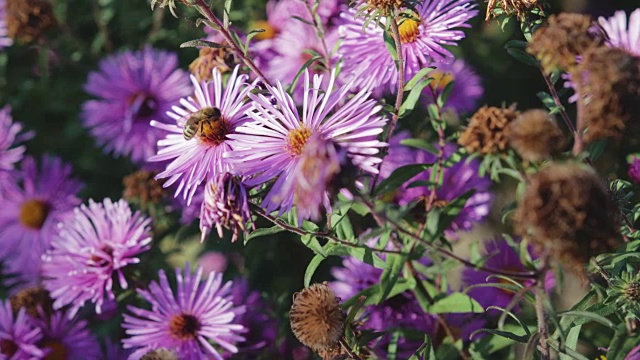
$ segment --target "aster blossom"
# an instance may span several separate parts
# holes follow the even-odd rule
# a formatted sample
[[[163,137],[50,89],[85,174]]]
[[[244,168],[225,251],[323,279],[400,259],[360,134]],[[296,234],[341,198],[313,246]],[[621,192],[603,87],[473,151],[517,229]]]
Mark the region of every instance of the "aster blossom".
[[[633,11],[629,16],[627,22],[627,14],[623,11],[616,11],[612,17],[609,18],[599,17],[598,22],[605,32],[607,36],[607,45],[611,47],[615,47],[623,49],[636,56],[640,56],[640,8]]]
[[[199,267],[195,274],[191,273],[187,264],[185,270],[176,269],[177,289],[173,291],[164,272],[160,270],[158,282],[152,282],[147,290],[138,289],[138,294],[151,305],[151,310],[129,307],[129,311],[134,315],[125,314],[123,328],[130,337],[123,340],[124,349],[134,348],[135,350],[129,359],[138,359],[151,350],[165,348],[176,352],[181,360],[198,360],[206,358],[222,359],[221,350],[213,346],[212,343],[231,353],[238,353],[238,348],[234,344],[245,340],[240,334],[244,331],[244,327],[235,321],[235,317],[244,311],[244,306],[234,306],[230,293],[232,282],[222,283],[222,273],[211,272],[206,280],[202,281],[203,269]]]
[[[484,92],[480,77],[461,59],[457,59],[451,63],[441,63],[434,65],[435,70],[429,72],[428,77],[434,79],[424,91],[429,95],[423,97],[425,103],[429,104],[436,102],[438,98],[449,84],[453,82],[452,88],[448,98],[444,106],[445,109],[452,109],[459,113],[471,111],[475,110],[478,102]]]
[[[52,241],[51,248],[43,257],[44,286],[49,290],[54,301],[55,308],[71,305],[70,315],[73,316],[87,301],[95,303],[96,312],[101,313],[104,302],[116,300],[113,292],[114,278],[121,289],[127,289],[128,283],[123,271],[128,266],[139,262],[138,255],[148,250],[152,239],[149,234],[150,219],[137,212],[133,213],[125,200],[114,202],[106,198],[101,204],[90,200],[88,206],[82,205],[74,210],[74,216],[62,225],[58,236]]]
[[[44,357],[44,353],[37,345],[42,337],[42,333],[40,329],[34,326],[28,318],[25,309],[21,308],[15,316],[10,301],[0,301],[0,360],[21,359],[36,359]]]
[[[56,311],[51,314],[45,314],[40,308],[38,316],[32,319],[34,325],[42,331],[43,336],[42,347],[46,354],[44,359],[70,359],[99,360],[101,357],[100,345],[95,337],[89,329],[87,321],[69,315],[68,311]]]
[[[295,195],[296,178],[303,164],[301,157],[311,137],[319,135],[324,141],[332,143],[338,149],[346,149],[346,155],[354,165],[370,173],[377,173],[376,165],[381,161],[375,156],[385,144],[375,138],[381,133],[386,122],[384,117],[377,115],[381,108],[370,96],[370,89],[363,89],[350,99],[346,99],[351,87],[347,85],[334,90],[335,72],[332,72],[327,86],[322,86],[323,76],[315,74],[311,83],[309,71],[304,71],[304,99],[301,112],[299,112],[291,96],[287,94],[279,82],[276,87],[266,86],[273,99],[260,94],[249,94],[252,101],[252,107],[248,114],[254,120],[238,128],[235,134],[229,136],[233,141],[234,150],[228,154],[229,160],[233,162],[238,172],[248,177],[246,184],[253,187],[275,178],[275,182],[261,205],[269,212],[279,209],[281,214],[297,205]],[[311,217],[312,209],[297,207],[299,220]],[[326,193],[326,189],[315,189],[321,193]],[[328,198],[324,203],[327,208]]]
[[[10,178],[9,174],[14,170],[14,165],[21,160],[26,149],[24,146],[15,146],[16,143],[23,141],[31,137],[32,133],[26,133],[20,134],[23,127],[21,123],[13,122],[11,115],[11,107],[5,106],[0,111],[0,200],[2,197],[2,189],[6,186]],[[1,1],[0,6],[2,6]]]
[[[232,243],[236,241],[239,233],[245,231],[245,225],[251,217],[251,212],[249,208],[247,190],[241,180],[228,173],[220,173],[206,184],[204,192],[204,199],[201,206],[200,219],[200,226],[203,241],[215,225],[219,238],[223,237],[223,227],[233,231]]]
[[[163,187],[177,183],[176,197],[182,193],[188,204],[201,183],[211,179],[218,173],[229,172],[234,172],[231,166],[223,155],[233,149],[228,139],[236,130],[240,126],[250,119],[246,114],[251,105],[244,101],[257,82],[247,84],[248,75],[238,75],[239,65],[234,70],[223,87],[221,74],[217,70],[212,71],[212,80],[198,83],[195,77],[191,77],[194,88],[195,98],[191,96],[180,100],[180,106],[173,106],[168,115],[177,122],[173,124],[167,124],[152,120],[151,125],[168,133],[165,138],[158,141],[158,149],[157,154],[151,157],[149,161],[169,161],[164,170],[156,176],[157,179],[168,178]],[[187,140],[184,135],[184,128],[191,115],[203,110],[208,111],[217,109],[220,117],[210,117],[201,120],[202,131],[198,131],[192,139]]]
[[[7,9],[6,0],[0,0],[0,51],[5,47],[12,45],[13,41],[8,34],[7,13]]]
[[[16,280],[30,285],[38,281],[41,276],[41,256],[50,245],[51,240],[58,231],[58,223],[64,220],[81,201],[76,195],[83,186],[80,182],[72,177],[72,168],[57,158],[44,156],[39,167],[33,157],[27,157],[22,161],[19,176],[21,180],[17,186],[13,186],[6,191],[0,211],[0,259],[4,260],[4,272],[17,275]]]
[[[151,120],[167,124],[173,121],[166,113],[174,103],[191,92],[186,72],[178,68],[178,59],[176,54],[164,51],[156,50],[148,46],[139,51],[127,51],[107,57],[100,62],[98,71],[91,72],[84,87],[86,91],[97,99],[86,101],[82,107],[82,121],[105,150],[120,156],[129,156],[133,162],[142,162],[154,154],[157,141],[163,136],[163,132],[148,125]]]
[[[448,63],[453,61],[453,55],[444,45],[454,45],[465,36],[464,32],[457,29],[471,27],[467,22],[478,14],[477,4],[470,0],[426,0],[416,6],[417,13],[409,12],[407,16],[397,19],[407,80],[411,78],[421,69],[440,62]],[[343,15],[347,23],[339,29],[344,39],[338,53],[344,61],[345,76],[361,86],[371,83],[375,88],[388,85],[390,90],[396,88],[398,76],[394,60],[385,45],[384,30],[376,24],[370,24],[363,29],[364,19],[354,18],[355,11],[351,10]]]

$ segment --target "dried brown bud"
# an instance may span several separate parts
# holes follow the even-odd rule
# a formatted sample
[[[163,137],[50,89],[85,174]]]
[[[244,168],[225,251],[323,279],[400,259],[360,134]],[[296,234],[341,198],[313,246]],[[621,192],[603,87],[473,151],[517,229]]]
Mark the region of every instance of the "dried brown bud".
[[[373,8],[380,10],[382,13],[387,14],[390,10],[395,9],[399,9],[405,7],[406,3],[405,0],[367,0],[368,5]]]
[[[294,295],[294,299],[290,312],[290,321],[293,332],[299,341],[316,352],[335,348],[343,335],[345,316],[341,309],[341,304],[339,299],[326,283],[321,284],[315,284]]]
[[[174,351],[166,349],[162,348],[164,349],[156,349],[148,352],[139,359],[141,360],[179,360],[178,356]]]
[[[489,20],[491,16],[496,17],[495,10],[497,5],[500,4],[500,6],[506,14],[510,15],[515,13],[519,21],[520,20],[524,19],[526,15],[526,11],[535,7],[541,8],[541,4],[536,0],[488,0],[488,2],[485,20]]]
[[[583,140],[590,142],[607,137],[619,137],[624,133],[627,125],[637,122],[640,115],[640,58],[633,56],[621,49],[604,47],[600,47],[586,53],[576,72],[580,76],[574,76],[579,96],[579,105],[584,110],[579,113],[588,129]]]
[[[590,168],[586,168],[579,164],[570,163],[568,164],[554,164],[535,174],[531,177],[525,193],[519,203],[515,214],[516,228],[521,235],[526,236],[558,261],[566,265],[574,272],[584,278],[584,266],[591,257],[615,249],[619,243],[620,235],[616,217],[618,210],[600,178]]]
[[[56,24],[51,3],[47,0],[7,0],[6,4],[7,12],[7,24],[8,36],[21,42],[30,42],[41,37],[44,31],[45,31]]]
[[[11,296],[10,299],[11,306],[14,313],[18,312],[20,308],[25,308],[26,313],[34,317],[38,316],[40,308],[47,316],[53,314],[53,302],[48,291],[40,286],[36,286],[27,288]]]
[[[123,198],[129,201],[139,202],[142,207],[146,206],[149,202],[154,203],[159,203],[166,194],[166,190],[161,185],[165,182],[162,180],[157,180],[153,177],[158,173],[146,170],[139,170],[124,177],[123,182],[124,187]]]
[[[206,47],[201,49],[200,50],[199,55],[189,66],[190,72],[194,74],[198,81],[211,80],[212,78],[212,72],[215,68],[222,74],[229,72],[234,65],[234,56],[230,49],[225,47],[219,48],[210,48]]]
[[[549,73],[558,68],[567,71],[572,71],[577,64],[577,57],[583,54],[588,50],[603,45],[604,37],[597,27],[592,27],[592,20],[588,15],[565,13],[550,16],[546,25],[535,32],[529,45],[527,51],[539,59],[544,70]]]
[[[458,139],[458,143],[462,146],[466,148],[469,153],[478,152],[482,154],[495,154],[504,151],[507,147],[508,141],[504,133],[505,129],[509,123],[513,121],[519,114],[514,105],[508,108],[502,108],[485,106],[479,109],[471,118],[467,127]]]
[[[506,135],[512,148],[516,150],[521,157],[525,160],[534,162],[546,159],[559,152],[564,148],[566,142],[565,137],[562,131],[546,110],[534,109],[523,113],[507,126]]]

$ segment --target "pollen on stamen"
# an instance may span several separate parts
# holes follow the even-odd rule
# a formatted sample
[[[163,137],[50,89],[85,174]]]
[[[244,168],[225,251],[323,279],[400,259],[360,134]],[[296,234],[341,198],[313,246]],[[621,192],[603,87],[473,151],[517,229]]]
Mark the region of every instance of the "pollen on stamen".
[[[30,228],[35,229],[41,229],[49,213],[50,209],[50,205],[44,201],[33,199],[31,199],[22,204],[20,211],[20,222],[24,225]]]
[[[233,131],[230,123],[226,119],[222,118],[212,118],[214,119],[205,120],[201,126],[200,139],[204,142],[210,145],[215,146],[219,145],[227,139],[226,136]]]
[[[403,44],[414,42],[418,38],[420,34],[419,29],[419,19],[414,17],[410,18],[407,18],[399,24],[398,28],[400,36],[400,39]]]
[[[196,338],[197,334],[200,329],[200,323],[197,318],[193,315],[187,314],[181,314],[173,317],[170,321],[169,326],[169,330],[172,335],[176,338],[180,340],[186,340]]]
[[[292,155],[296,156],[300,156],[304,147],[312,133],[311,130],[303,126],[299,128],[294,129],[289,132],[288,137],[287,151]]]

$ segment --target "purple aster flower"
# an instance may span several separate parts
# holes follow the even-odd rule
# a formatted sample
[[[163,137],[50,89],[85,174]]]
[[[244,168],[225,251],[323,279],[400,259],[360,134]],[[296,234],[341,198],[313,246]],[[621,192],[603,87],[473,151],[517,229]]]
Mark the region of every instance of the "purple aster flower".
[[[84,125],[90,129],[92,134],[106,150],[120,156],[129,156],[133,162],[142,162],[155,153],[155,147],[158,140],[163,136],[163,132],[148,125],[151,120],[167,124],[173,122],[166,114],[173,104],[191,92],[186,72],[179,69],[177,56],[173,53],[157,50],[146,46],[142,51],[127,51],[107,57],[100,62],[98,71],[89,74],[84,90],[98,99],[84,102],[82,114]]]
[[[368,89],[364,89],[350,99],[345,99],[351,87],[346,85],[334,91],[335,72],[332,72],[329,83],[326,87],[321,86],[324,76],[315,75],[311,84],[309,72],[305,70],[304,79],[304,100],[300,114],[291,96],[287,94],[280,83],[275,87],[267,87],[273,98],[262,95],[249,94],[253,101],[251,110],[248,114],[254,120],[238,128],[235,134],[228,135],[233,141],[234,151],[227,154],[240,173],[249,177],[245,183],[249,186],[259,185],[273,179],[276,180],[262,204],[269,212],[279,209],[282,214],[297,205],[295,197],[294,184],[302,165],[301,157],[310,137],[318,133],[324,140],[332,143],[338,149],[346,149],[347,155],[355,165],[370,173],[377,173],[376,165],[381,161],[375,156],[384,144],[375,138],[381,133],[386,122],[386,118],[376,115],[382,107],[369,97],[370,93]],[[313,209],[297,207],[298,219],[311,217]]]
[[[454,45],[465,36],[464,32],[456,28],[471,27],[467,22],[478,14],[477,4],[470,0],[426,0],[416,6],[418,13],[411,13],[412,18],[405,18],[399,21],[399,29],[405,66],[406,78],[409,79],[421,69],[439,62],[453,62],[453,54],[443,45]],[[364,18],[350,20],[356,13],[352,10],[344,15],[348,23],[341,27],[341,34],[345,37],[339,51],[344,61],[343,70],[348,79],[353,79],[360,87],[372,83],[375,88],[386,85],[392,90],[397,87],[398,74],[393,59],[385,46],[382,27],[372,24],[363,29]]]
[[[107,338],[104,345],[104,354],[101,360],[128,360],[132,352],[128,350],[123,349],[121,344],[119,342],[115,342]]]
[[[125,314],[123,326],[130,337],[123,340],[124,349],[135,348],[131,359],[138,359],[147,352],[155,349],[164,348],[177,352],[182,360],[198,360],[206,358],[223,359],[220,348],[231,353],[238,353],[238,348],[234,344],[246,340],[240,335],[245,328],[235,321],[235,316],[245,310],[241,307],[234,306],[230,294],[231,282],[222,285],[222,274],[211,272],[206,280],[201,283],[203,268],[198,268],[195,275],[191,274],[188,263],[183,273],[181,269],[176,269],[177,291],[173,291],[163,270],[159,272],[160,281],[151,283],[148,290],[139,289],[138,294],[151,304],[151,310],[129,307],[129,311],[134,315]],[[212,343],[219,347],[214,347]]]
[[[234,322],[241,325],[246,329],[242,334],[246,340],[236,343],[238,350],[238,354],[225,354],[225,358],[241,359],[255,359],[259,354],[263,356],[267,354],[276,352],[276,340],[278,329],[278,323],[268,314],[269,310],[264,300],[258,291],[251,290],[246,279],[241,278],[234,281],[234,285],[231,289],[231,297],[234,305],[240,308],[244,307],[246,310],[235,315]]]
[[[99,360],[101,356],[100,346],[96,339],[87,327],[87,322],[70,316],[66,311],[57,311],[50,315],[41,312],[37,318],[32,318],[34,324],[42,330],[43,336],[41,348],[47,353],[45,359],[70,359]]]
[[[624,360],[640,360],[640,345],[639,345],[630,350],[628,354],[626,356]]]
[[[7,182],[13,177],[10,176],[14,169],[14,165],[21,160],[26,149],[24,146],[11,147],[17,143],[26,140],[32,136],[32,132],[19,134],[22,129],[22,124],[13,121],[11,115],[11,108],[6,106],[0,110],[0,200],[3,196],[3,188],[7,186]],[[3,2],[0,0],[0,10]],[[0,19],[2,19],[1,14],[0,12]]]
[[[36,345],[42,339],[42,332],[29,321],[24,308],[20,309],[15,317],[10,302],[0,300],[0,360],[39,359],[43,357],[45,353]]]
[[[170,161],[165,170],[158,174],[156,178],[168,178],[165,187],[178,183],[176,196],[182,192],[189,205],[199,185],[211,179],[218,173],[233,172],[231,167],[223,155],[232,149],[228,138],[243,124],[250,119],[245,115],[251,104],[243,102],[256,83],[246,84],[248,77],[244,75],[238,75],[239,67],[238,65],[228,79],[226,86],[223,88],[221,74],[217,71],[212,71],[212,81],[204,81],[199,84],[194,76],[191,77],[194,86],[195,98],[191,97],[180,99],[181,106],[174,106],[168,114],[177,123],[167,124],[152,120],[151,125],[167,132],[166,138],[158,141],[159,149],[156,155],[151,157],[149,161]],[[195,113],[199,112],[204,109],[209,112],[218,109],[219,117],[211,116],[201,120],[201,128],[193,139],[186,140],[184,134],[184,128],[189,118]]]
[[[607,19],[603,17],[598,18],[599,23],[605,31],[608,39],[607,44],[611,47],[615,47],[623,49],[636,56],[640,56],[640,8],[632,12],[627,23],[627,14],[623,11],[618,11],[611,17]]]
[[[435,191],[434,204],[446,204],[472,191],[471,195],[452,223],[449,230],[455,231],[471,229],[475,223],[483,221],[489,214],[492,201],[492,195],[489,191],[492,183],[488,177],[479,176],[479,160],[462,159],[461,161],[443,170],[443,178],[442,183]],[[399,143],[410,136],[408,132],[401,132],[391,138],[388,154],[385,158],[381,170],[381,180],[387,177],[397,168],[411,164],[434,164],[437,160],[437,155],[418,149],[410,148]],[[405,183],[397,192],[396,199],[400,205],[406,205],[414,201],[426,201],[432,196],[432,190],[425,186],[410,186],[417,181],[428,182],[432,169],[428,169]],[[458,147],[453,144],[446,144],[444,151],[445,158],[449,158]]]
[[[24,282],[28,285],[32,285],[40,279],[41,273],[41,256],[50,245],[51,240],[58,231],[58,223],[71,213],[74,207],[80,204],[81,200],[76,195],[82,187],[80,182],[71,177],[72,167],[63,163],[60,159],[51,157],[44,157],[39,169],[33,157],[26,157],[22,162],[19,186],[12,186],[10,190],[6,191],[0,211],[0,259],[4,260],[4,271],[9,274],[16,274],[18,281]]]
[[[51,292],[55,308],[71,305],[70,315],[72,316],[88,301],[95,304],[96,312],[100,315],[104,303],[115,300],[113,289],[114,276],[121,289],[128,289],[128,283],[123,272],[126,267],[139,262],[138,255],[148,250],[152,239],[149,235],[149,227],[150,219],[137,212],[133,213],[125,200],[114,202],[106,198],[101,204],[90,200],[88,206],[82,205],[75,209],[73,218],[69,218],[60,228],[59,235],[52,240],[51,247],[43,257],[44,287]]]
[[[249,206],[247,190],[241,180],[228,173],[219,173],[205,185],[205,193],[200,214],[200,227],[202,234],[201,241],[203,241],[215,225],[219,238],[223,237],[223,227],[233,231],[232,242],[236,241],[240,233],[245,231],[245,225],[251,218],[251,213]]]
[[[485,243],[485,250],[484,257],[487,259],[484,265],[489,268],[506,271],[515,272],[526,272],[527,270],[522,263],[519,255],[509,243],[503,238],[498,238]],[[483,307],[494,306],[505,308],[511,303],[515,294],[508,290],[491,286],[470,288],[467,293],[481,304]],[[470,286],[480,284],[495,283],[512,284],[511,282],[495,277],[488,278],[493,274],[488,272],[470,268],[466,268],[463,272],[463,282],[466,286]],[[545,287],[550,291],[555,285],[555,278],[552,272],[548,272],[545,281]],[[525,287],[533,284],[533,280],[524,280],[520,283]],[[520,307],[516,306],[512,311],[518,311]]]
[[[457,59],[452,63],[445,63],[435,64],[436,69],[430,72],[428,76],[434,79],[424,91],[429,95],[423,97],[425,104],[434,103],[448,84],[453,81],[453,87],[445,105],[445,109],[452,109],[459,113],[467,112],[475,110],[477,106],[478,100],[482,97],[484,90],[482,86],[480,77],[461,59]]]
[[[630,163],[628,167],[628,175],[631,180],[636,184],[640,184],[640,160],[637,156],[633,156]]]
[[[6,6],[6,0],[0,0],[0,50],[5,47],[12,45],[13,41],[8,34],[7,13]]]

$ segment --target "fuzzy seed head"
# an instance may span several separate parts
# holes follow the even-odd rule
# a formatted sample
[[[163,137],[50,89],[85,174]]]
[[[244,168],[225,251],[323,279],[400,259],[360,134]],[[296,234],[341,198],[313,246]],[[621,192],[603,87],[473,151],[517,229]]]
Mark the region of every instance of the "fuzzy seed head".
[[[467,127],[458,139],[458,143],[462,146],[466,148],[469,153],[492,154],[502,153],[508,147],[508,140],[505,134],[505,130],[508,124],[515,120],[520,113],[516,110],[514,104],[508,108],[489,107],[485,106],[479,109],[471,118]]]
[[[141,360],[179,360],[178,356],[177,355],[174,351],[167,349],[161,348],[163,349],[156,349],[149,352],[144,355],[139,359]]]
[[[534,109],[523,113],[507,126],[506,133],[510,146],[515,149],[522,158],[527,161],[537,162],[549,158],[563,149],[566,143],[564,134],[555,121],[552,119],[547,111],[539,109]]]

